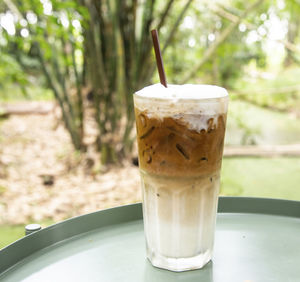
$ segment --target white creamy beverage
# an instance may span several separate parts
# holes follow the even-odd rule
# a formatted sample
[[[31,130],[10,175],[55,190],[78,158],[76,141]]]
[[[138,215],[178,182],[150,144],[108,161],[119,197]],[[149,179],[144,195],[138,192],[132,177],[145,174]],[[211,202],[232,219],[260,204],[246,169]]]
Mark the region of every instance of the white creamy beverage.
[[[217,201],[220,182],[220,174],[228,100],[227,90],[216,86],[204,85],[168,85],[167,89],[159,83],[145,88],[137,92],[134,96],[140,169],[143,195],[143,213],[148,257],[154,266],[180,271],[203,267],[212,257]]]

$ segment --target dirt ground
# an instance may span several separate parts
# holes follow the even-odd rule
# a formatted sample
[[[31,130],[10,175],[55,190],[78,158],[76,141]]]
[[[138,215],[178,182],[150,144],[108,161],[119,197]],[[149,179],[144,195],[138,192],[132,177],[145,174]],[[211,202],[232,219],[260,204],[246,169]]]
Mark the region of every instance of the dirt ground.
[[[46,115],[13,115],[0,123],[0,223],[20,224],[32,221],[41,221],[49,219],[56,221],[110,207],[137,202],[141,200],[138,169],[129,162],[124,163],[122,167],[106,168],[100,165],[97,153],[89,152],[84,156],[74,152],[68,134],[53,112]],[[92,130],[88,138],[93,139]]]

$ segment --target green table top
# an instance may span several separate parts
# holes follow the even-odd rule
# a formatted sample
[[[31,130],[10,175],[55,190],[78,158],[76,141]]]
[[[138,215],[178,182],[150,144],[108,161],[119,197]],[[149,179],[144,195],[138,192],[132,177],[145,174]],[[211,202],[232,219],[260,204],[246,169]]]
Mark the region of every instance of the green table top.
[[[202,281],[209,282],[228,281],[232,282],[237,281],[300,281],[300,202],[294,201],[255,198],[221,197],[219,203],[214,254],[213,261],[200,270],[177,273],[155,268],[146,259],[141,203],[97,212],[78,217],[56,224],[27,236],[0,251],[0,281],[107,281],[111,282],[118,281]]]

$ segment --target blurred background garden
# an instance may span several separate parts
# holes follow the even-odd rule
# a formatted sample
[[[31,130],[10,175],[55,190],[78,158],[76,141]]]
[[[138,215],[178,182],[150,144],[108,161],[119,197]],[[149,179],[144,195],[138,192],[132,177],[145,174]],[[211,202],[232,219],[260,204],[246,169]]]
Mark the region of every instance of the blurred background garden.
[[[34,222],[46,226],[70,217],[110,207],[141,201],[137,163],[132,93],[158,80],[149,30],[156,28],[159,34],[168,83],[194,83],[215,84],[227,88],[230,94],[230,102],[222,172],[221,195],[269,197],[300,200],[300,0],[264,0],[254,1],[228,0],[224,1],[194,0],[125,0],[1,0],[0,5],[0,248],[23,236],[25,224]]]

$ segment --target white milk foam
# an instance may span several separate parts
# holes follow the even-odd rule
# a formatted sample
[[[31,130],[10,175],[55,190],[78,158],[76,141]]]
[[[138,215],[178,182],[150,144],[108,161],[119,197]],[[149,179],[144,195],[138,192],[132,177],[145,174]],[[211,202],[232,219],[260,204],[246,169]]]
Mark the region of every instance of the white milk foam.
[[[192,99],[205,99],[225,97],[228,96],[226,89],[217,86],[211,85],[202,85],[192,84],[178,85],[168,84],[167,88],[160,84],[155,84],[150,86],[145,87],[139,91],[136,92],[137,95],[144,97],[153,98],[170,99],[174,100],[175,99],[185,99],[183,100]]]
[[[210,85],[197,85],[193,84],[177,85],[168,84],[167,88],[160,84],[154,84],[136,92],[134,96],[135,107],[136,107],[141,111],[145,111],[148,116],[150,117],[161,119],[165,117],[171,117],[175,119],[179,119],[188,125],[189,128],[193,130],[200,131],[208,128],[208,119],[213,118],[213,124],[217,125],[219,114],[227,113],[228,101],[228,94],[227,90],[221,87]]]

